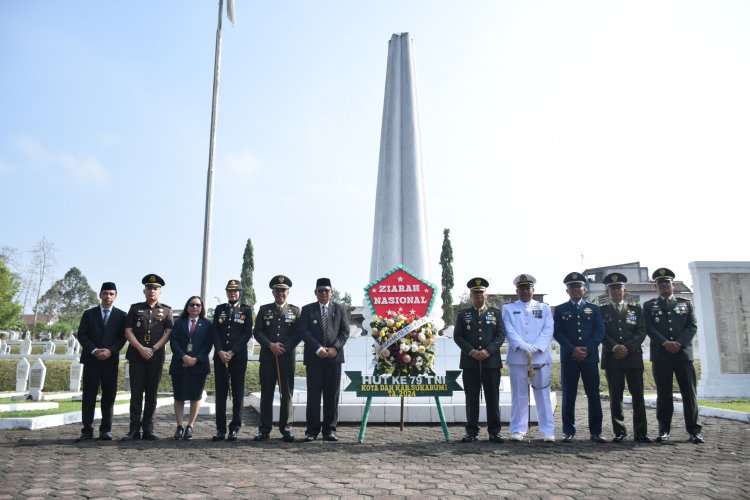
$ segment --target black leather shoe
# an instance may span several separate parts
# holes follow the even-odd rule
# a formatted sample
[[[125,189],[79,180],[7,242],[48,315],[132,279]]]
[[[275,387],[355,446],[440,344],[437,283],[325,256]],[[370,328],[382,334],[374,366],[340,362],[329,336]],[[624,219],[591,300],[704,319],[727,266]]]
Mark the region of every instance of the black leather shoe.
[[[660,432],[655,441],[659,443],[668,441],[669,437],[669,433],[667,432]]]
[[[634,440],[639,443],[652,443],[653,441],[651,438],[645,435],[640,435],[642,436],[636,436]]]
[[[213,441],[221,441],[225,439],[225,432],[223,431],[217,430],[215,434],[213,435],[212,440]]]
[[[253,439],[255,441],[265,441],[269,439],[269,433],[260,431],[256,434]]]
[[[305,433],[304,442],[311,442],[317,439],[317,436],[315,435]]]
[[[88,432],[83,431],[75,440],[75,442],[80,442],[90,440],[94,439],[93,438],[93,431],[89,432]]]
[[[152,431],[154,430],[147,430],[149,431],[144,431],[143,434],[142,438],[145,440],[153,441],[158,440],[158,436]]]
[[[182,437],[183,440],[192,440],[193,436],[193,431],[192,426],[187,425],[189,426],[186,426]]]
[[[598,443],[608,443],[608,440],[600,435],[601,434],[591,434],[590,439],[592,441]]]
[[[295,439],[293,433],[289,431],[285,431],[287,432],[282,433],[282,440],[285,442],[289,443],[294,442]]]
[[[477,441],[477,434],[473,433],[468,433],[462,438],[462,442],[466,443],[473,442]]]
[[[331,441],[333,442],[338,441],[338,438],[335,433],[331,432],[332,433],[326,434],[323,437],[324,442],[325,441]]]
[[[174,434],[173,437],[174,440],[181,440],[184,434],[184,428],[180,425],[178,425]]]
[[[227,441],[237,441],[238,437],[238,430],[236,429],[231,429],[229,433],[227,439]]]
[[[489,434],[489,441],[496,443],[503,443],[504,441],[501,436],[500,433]]]
[[[121,441],[128,441],[139,440],[141,439],[141,435],[139,431],[131,431],[124,435],[121,439]]]
[[[574,439],[574,435],[572,434],[565,434],[561,441],[564,443],[571,443]]]
[[[100,432],[99,436],[99,440],[104,441],[111,441],[113,440],[113,436],[111,432]]]
[[[612,440],[613,443],[618,443],[622,442],[626,439],[626,435],[624,434],[616,434]]]
[[[701,434],[699,433],[695,433],[697,434],[691,434],[690,441],[694,444],[700,444],[705,442]]]

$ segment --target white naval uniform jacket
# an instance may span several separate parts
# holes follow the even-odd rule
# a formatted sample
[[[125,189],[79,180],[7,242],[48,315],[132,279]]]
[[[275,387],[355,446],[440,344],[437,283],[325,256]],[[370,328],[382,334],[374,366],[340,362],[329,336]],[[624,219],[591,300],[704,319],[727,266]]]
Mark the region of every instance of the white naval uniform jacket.
[[[549,349],[553,336],[554,325],[552,312],[549,305],[532,299],[527,304],[519,300],[503,306],[502,315],[508,341],[508,352],[506,358],[506,364],[528,364],[528,354],[517,346],[524,342],[535,346],[541,350],[533,354],[532,364],[550,364],[552,359]]]

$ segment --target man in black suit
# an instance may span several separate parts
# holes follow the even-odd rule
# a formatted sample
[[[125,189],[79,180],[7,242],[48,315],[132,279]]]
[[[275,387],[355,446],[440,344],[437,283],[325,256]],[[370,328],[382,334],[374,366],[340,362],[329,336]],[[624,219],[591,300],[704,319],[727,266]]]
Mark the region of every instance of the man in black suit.
[[[292,402],[296,357],[296,347],[299,341],[295,334],[295,325],[300,315],[300,308],[287,302],[292,282],[289,278],[283,275],[276,275],[269,283],[275,302],[261,306],[255,322],[254,335],[257,341],[261,344],[259,373],[261,389],[261,400],[260,407],[261,419],[259,430],[254,439],[256,441],[268,440],[272,427],[272,419],[275,388],[278,383],[280,395],[279,429],[285,442],[294,442],[294,436],[288,421],[293,409]]]
[[[100,305],[84,311],[80,321],[77,337],[82,349],[80,361],[83,366],[82,422],[83,428],[77,442],[93,439],[93,424],[97,395],[100,384],[102,389],[101,404],[101,422],[99,430],[99,440],[112,440],[111,427],[118,380],[119,353],[125,342],[124,329],[126,313],[113,305],[117,295],[116,283],[106,282],[102,284],[99,296],[101,301]]]
[[[489,440],[496,443],[502,443],[501,432],[501,417],[499,403],[500,371],[502,367],[500,348],[506,338],[505,329],[501,310],[486,305],[486,288],[490,285],[486,279],[480,277],[469,280],[467,286],[470,290],[471,307],[460,311],[457,316],[453,337],[455,342],[461,350],[460,367],[463,371],[466,414],[466,435],[462,438],[462,442],[476,442],[479,429],[480,391],[484,393],[486,408]]]
[[[625,299],[627,277],[620,273],[610,273],[603,279],[611,302],[603,305],[600,309],[605,326],[605,337],[603,342],[601,367],[604,369],[609,391],[611,419],[615,436],[612,441],[616,443],[624,441],[627,434],[624,417],[623,404],[623,395],[626,381],[632,398],[634,441],[650,444],[651,440],[647,435],[647,423],[644,398],[642,344],[646,337],[646,329],[641,307],[636,303],[627,303]]]
[[[229,424],[228,441],[236,441],[241,424],[241,415],[244,403],[245,379],[248,361],[248,343],[252,335],[252,309],[246,304],[240,302],[241,285],[239,280],[231,279],[225,288],[228,302],[217,306],[214,312],[212,328],[212,335],[214,346],[214,359],[216,419],[217,430],[212,439],[217,442],[223,440],[227,431],[226,414],[226,402],[231,383],[232,405],[232,419]]]
[[[304,363],[307,369],[307,396],[306,417],[307,427],[304,440],[308,442],[315,440],[321,430],[320,409],[321,393],[323,397],[323,415],[322,430],[325,441],[337,441],[336,431],[341,377],[341,364],[345,361],[343,348],[349,336],[349,321],[348,312],[344,305],[331,301],[333,290],[329,278],[319,278],[316,284],[315,295],[319,301],[303,306],[298,324],[298,335],[304,342]]]
[[[693,360],[692,341],[697,332],[697,321],[692,303],[687,299],[674,296],[674,272],[666,268],[660,268],[652,274],[659,297],[648,301],[643,305],[647,334],[650,338],[650,356],[654,378],[657,389],[657,416],[659,432],[656,442],[668,441],[674,408],[673,403],[673,374],[677,381],[682,398],[685,424],[691,443],[698,444],[705,442],[701,434],[702,427],[698,419],[696,376]]]

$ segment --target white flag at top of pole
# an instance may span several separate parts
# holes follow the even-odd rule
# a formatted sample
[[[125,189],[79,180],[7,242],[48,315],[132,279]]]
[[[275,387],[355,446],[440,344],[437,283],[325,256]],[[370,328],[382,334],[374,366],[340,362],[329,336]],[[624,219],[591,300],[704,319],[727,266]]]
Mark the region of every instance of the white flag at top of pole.
[[[227,17],[233,27],[236,27],[235,13],[234,8],[234,0],[227,0]]]

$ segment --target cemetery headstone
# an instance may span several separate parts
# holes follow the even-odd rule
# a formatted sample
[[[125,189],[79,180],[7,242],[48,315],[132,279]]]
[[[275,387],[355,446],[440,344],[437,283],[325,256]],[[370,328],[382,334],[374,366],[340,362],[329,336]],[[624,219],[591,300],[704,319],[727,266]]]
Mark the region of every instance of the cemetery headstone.
[[[16,392],[25,392],[27,389],[27,383],[29,376],[30,369],[30,365],[26,358],[22,358],[17,365],[16,374]]]
[[[33,400],[38,401],[42,399],[43,395],[43,390],[47,369],[40,357],[38,358],[31,367],[29,378],[29,392]]]

